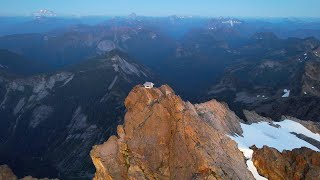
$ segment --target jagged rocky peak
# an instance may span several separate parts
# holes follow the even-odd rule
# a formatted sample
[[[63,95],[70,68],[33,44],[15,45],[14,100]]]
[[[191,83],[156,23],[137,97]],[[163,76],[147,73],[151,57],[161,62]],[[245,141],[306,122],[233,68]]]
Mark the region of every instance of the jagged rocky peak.
[[[96,168],[95,179],[209,179],[253,179],[253,176],[247,168],[243,154],[239,151],[235,142],[225,135],[225,132],[234,135],[242,132],[239,119],[229,110],[227,106],[214,100],[202,104],[194,105],[189,102],[184,102],[169,86],[165,85],[158,88],[147,89],[140,85],[135,87],[129,94],[125,101],[125,105],[127,109],[124,125],[118,126],[117,136],[111,136],[108,141],[101,145],[95,146],[91,152],[91,157]]]
[[[126,113],[123,125],[119,125],[117,129],[117,136],[111,136],[108,141],[101,145],[94,146],[90,154],[96,169],[95,180],[108,179],[267,179],[277,179],[278,175],[283,179],[291,179],[295,177],[309,177],[314,180],[318,177],[320,146],[319,124],[311,121],[304,121],[291,117],[283,117],[282,121],[276,122],[269,118],[263,117],[252,111],[244,111],[247,121],[246,123],[234,114],[226,104],[213,100],[199,104],[193,104],[184,101],[167,85],[150,89],[140,85],[133,88],[125,100]],[[273,175],[278,166],[282,174]],[[308,171],[300,172],[301,168],[311,167]],[[280,157],[281,161],[274,163],[274,157]],[[290,169],[290,173],[281,170],[284,169]],[[299,172],[299,176],[294,175],[294,172]]]

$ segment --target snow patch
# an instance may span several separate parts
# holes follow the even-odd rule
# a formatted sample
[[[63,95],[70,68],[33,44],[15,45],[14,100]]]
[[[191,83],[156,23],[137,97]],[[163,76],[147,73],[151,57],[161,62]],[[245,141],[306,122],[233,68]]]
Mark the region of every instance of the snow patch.
[[[61,87],[62,87],[69,83],[74,77],[73,73],[64,83]]]
[[[242,22],[235,20],[229,19],[231,20],[224,21],[221,23],[226,24],[230,24],[231,27],[234,27],[235,24],[241,24]]]
[[[320,135],[312,132],[299,123],[287,119],[280,122],[275,122],[272,124],[265,122],[254,123],[250,125],[241,123],[241,127],[243,131],[242,136],[228,136],[232,139],[238,143],[238,147],[240,151],[242,151],[247,160],[247,164],[248,168],[252,173],[256,179],[266,179],[259,175],[256,169],[253,164],[252,159],[252,155],[253,151],[249,147],[254,145],[259,148],[261,148],[265,145],[276,149],[281,152],[284,150],[291,150],[295,148],[307,147],[311,149],[316,151],[320,151],[318,148],[301,139],[297,137],[292,133],[302,134],[306,136],[314,139],[320,142]]]
[[[25,98],[21,98],[18,103],[14,109],[13,114],[16,115],[17,115],[25,104]]]
[[[68,135],[66,139],[67,141],[71,139],[80,139],[84,140],[91,136],[96,132],[97,126],[95,125],[90,125],[87,121],[87,115],[85,115],[82,111],[82,110],[81,106],[78,106],[73,115],[72,119],[67,127],[68,127],[69,131],[68,130]]]
[[[124,73],[131,75],[136,75],[140,77],[140,72],[136,66],[135,65],[128,62],[124,59],[116,55],[117,56],[112,57],[111,60],[116,64],[113,64],[114,69],[115,71],[119,71],[120,68]]]
[[[53,108],[49,106],[46,105],[42,105],[38,107],[33,110],[31,121],[30,120],[29,126],[33,128],[37,127],[40,123],[47,119],[53,112]]]
[[[235,141],[238,143],[238,148],[244,155],[247,161],[246,160],[247,168],[253,175],[256,180],[266,180],[268,179],[260,175],[259,174],[255,166],[254,165],[252,160],[253,150],[252,150],[241,142],[239,142]],[[234,140],[232,137],[231,138]]]
[[[74,113],[70,124],[67,126],[72,129],[69,131],[73,132],[86,128],[88,126],[87,121],[87,114],[86,116],[83,112],[82,114],[82,110],[81,106],[79,106]]]
[[[109,84],[108,90],[111,90],[116,82],[118,78],[118,76],[117,74],[110,85]]]
[[[112,66],[113,66],[115,72],[118,72],[119,70],[119,68],[117,64],[113,64]]]
[[[290,93],[290,90],[285,89],[283,90],[284,94],[282,97],[284,98],[289,97]]]
[[[38,11],[33,13],[33,16],[37,17],[35,18],[48,17],[56,17],[57,15],[56,13],[50,10],[46,9],[41,9]]]
[[[250,125],[241,123],[241,126],[243,130],[243,137],[239,136],[231,138],[237,142],[237,143],[249,148],[250,146],[255,145],[259,148],[261,148],[265,145],[275,148],[280,151],[287,150],[291,150],[295,148],[307,147],[316,151],[319,151],[319,149],[312,145],[298,138],[290,132],[293,132],[299,134],[303,134],[320,142],[320,135],[313,133],[309,130],[300,124],[296,122],[289,120],[283,120],[285,121],[273,123],[277,125],[281,125],[278,128],[273,126],[267,122],[254,123]]]
[[[292,133],[292,132],[300,134],[304,134],[304,135],[314,139],[320,142],[320,134],[314,133],[299,123],[287,119],[280,122],[275,122],[274,124],[280,125],[282,130],[286,131],[288,133]],[[316,150],[319,151],[319,150],[320,149]]]

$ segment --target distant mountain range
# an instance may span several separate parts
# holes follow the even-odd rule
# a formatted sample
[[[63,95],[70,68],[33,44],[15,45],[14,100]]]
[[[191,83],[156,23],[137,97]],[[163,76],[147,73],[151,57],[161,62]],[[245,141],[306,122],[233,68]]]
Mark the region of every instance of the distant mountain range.
[[[117,125],[122,124],[126,110],[124,106],[124,100],[132,88],[147,81],[151,81],[157,86],[166,83],[170,85],[181,98],[196,103],[204,102],[214,98],[227,103],[232,111],[242,119],[235,122],[250,123],[250,118],[264,116],[269,117],[276,121],[281,119],[283,115],[301,119],[300,123],[307,122],[318,128],[320,107],[320,40],[320,20],[209,18],[176,16],[164,17],[143,17],[135,14],[125,17],[105,18],[101,17],[63,18],[47,10],[42,10],[35,15],[40,18],[0,17],[0,103],[0,164],[8,164],[20,178],[30,174],[34,177],[57,177],[63,179],[88,179],[94,176],[94,168],[89,156],[89,152],[92,146],[103,142],[117,132]],[[196,116],[203,120],[210,115],[199,110]],[[191,108],[186,101],[183,106]]]
[[[50,10],[46,9],[41,9],[38,11],[31,14],[36,18],[49,17],[56,17],[57,15],[56,13]]]

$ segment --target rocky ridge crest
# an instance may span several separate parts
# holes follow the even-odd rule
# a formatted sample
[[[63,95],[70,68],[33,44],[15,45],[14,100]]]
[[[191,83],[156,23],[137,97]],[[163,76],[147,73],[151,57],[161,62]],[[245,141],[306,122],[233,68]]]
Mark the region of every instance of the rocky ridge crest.
[[[108,141],[101,145],[95,146],[91,152],[91,157],[96,168],[95,180],[106,179],[255,179],[247,168],[243,154],[239,151],[235,142],[225,135],[225,131],[231,134],[241,133],[241,128],[237,116],[225,105],[213,100],[206,103],[194,105],[189,102],[185,102],[178,96],[174,92],[169,86],[165,85],[159,88],[147,89],[141,86],[136,86],[129,94],[125,101],[125,105],[127,109],[124,125],[118,126],[117,136],[110,137]]]

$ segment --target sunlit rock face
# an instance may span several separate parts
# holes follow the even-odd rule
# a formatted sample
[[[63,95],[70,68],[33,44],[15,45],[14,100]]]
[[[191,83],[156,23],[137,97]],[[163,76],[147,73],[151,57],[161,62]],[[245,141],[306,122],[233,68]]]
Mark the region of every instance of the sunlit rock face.
[[[136,86],[129,94],[125,101],[125,105],[127,109],[124,125],[118,126],[118,136],[111,136],[108,141],[101,145],[95,146],[91,152],[91,156],[96,168],[96,172],[95,179],[196,179],[253,179],[252,175],[247,168],[243,155],[237,148],[236,143],[227,136],[223,135],[225,131],[231,134],[241,133],[239,119],[230,111],[226,105],[213,101],[197,105],[182,101],[180,97],[176,95],[170,87],[165,85],[159,88],[147,89],[141,86]]]
[[[0,165],[0,180],[17,180],[17,177],[16,176],[12,171],[7,165]]]
[[[292,151],[287,151],[279,152],[278,150],[265,146],[260,149],[254,147],[253,160],[254,165],[256,166],[259,173],[271,180],[274,179],[308,179],[306,180],[319,179],[320,177],[320,153],[304,147],[302,148],[293,149]]]
[[[167,85],[151,89],[138,85],[132,89],[125,101],[125,106],[127,110],[124,120],[124,124],[118,126],[117,134],[101,145],[94,146],[90,154],[96,169],[95,179],[188,179],[286,179],[317,179],[319,170],[319,148],[320,138],[318,126],[314,122],[301,120],[291,117],[283,117],[282,121],[276,122],[269,118],[259,116],[256,112],[244,111],[249,122],[244,122],[231,111],[227,105],[214,100],[195,105],[184,101]]]

